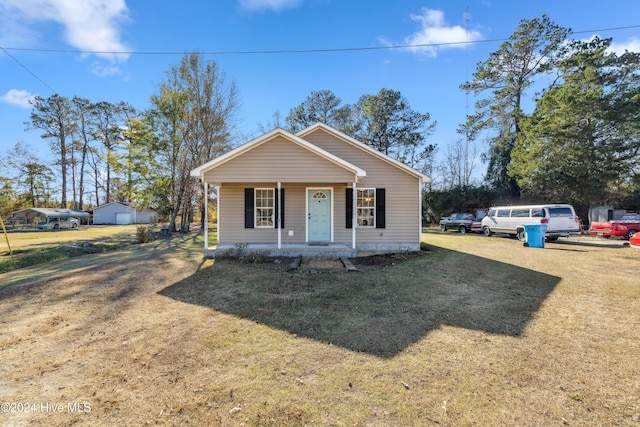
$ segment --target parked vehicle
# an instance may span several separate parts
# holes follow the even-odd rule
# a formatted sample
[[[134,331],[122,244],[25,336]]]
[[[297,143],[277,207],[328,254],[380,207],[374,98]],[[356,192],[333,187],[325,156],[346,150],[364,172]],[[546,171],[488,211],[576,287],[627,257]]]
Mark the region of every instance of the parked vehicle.
[[[535,224],[547,224],[547,229],[545,236],[547,241],[554,241],[561,237],[568,237],[572,234],[580,234],[580,218],[576,215],[573,206],[566,204],[548,204],[546,205],[504,206],[492,207],[487,215],[481,220],[482,231],[486,236],[490,236],[494,233],[504,233],[516,236],[520,241],[525,241],[525,230],[524,225]]]
[[[64,217],[60,218],[47,218],[47,220],[43,222],[39,222],[36,227],[41,230],[47,230],[70,229],[74,229],[78,228],[79,224],[79,219],[72,217]]]
[[[482,230],[480,221],[471,213],[455,213],[447,217],[444,217],[439,223],[441,231],[456,230],[463,234],[469,231],[478,232]]]
[[[640,249],[640,232],[636,233],[629,239],[630,241],[630,246],[633,248]]]
[[[605,237],[622,237],[628,241],[635,233],[640,232],[640,214],[634,213],[625,213],[620,219],[605,221],[596,221],[591,223],[589,231],[589,234]]]

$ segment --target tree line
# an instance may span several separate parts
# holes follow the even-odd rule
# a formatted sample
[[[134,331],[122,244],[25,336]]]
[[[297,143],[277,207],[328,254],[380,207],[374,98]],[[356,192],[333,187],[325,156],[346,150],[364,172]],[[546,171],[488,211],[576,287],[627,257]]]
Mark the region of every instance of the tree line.
[[[571,30],[558,26],[546,16],[520,22],[514,33],[484,61],[477,64],[472,79],[460,85],[460,89],[476,98],[474,110],[458,128],[458,138],[442,147],[429,141],[437,123],[428,112],[415,111],[401,93],[384,87],[376,94],[362,95],[355,104],[346,104],[330,90],[313,91],[300,105],[294,107],[283,120],[277,111],[265,131],[278,126],[294,132],[321,121],[368,145],[433,177],[423,196],[425,222],[433,222],[452,211],[471,210],[497,203],[538,202],[565,202],[574,204],[584,219],[589,207],[605,204],[640,210],[640,53],[613,54],[610,39],[571,40]],[[149,109],[139,112],[125,102],[115,104],[54,95],[48,98],[35,97],[27,129],[42,131],[42,137],[48,139],[55,162],[49,165],[22,143],[15,146],[8,166],[16,173],[0,172],[0,216],[27,206],[63,206],[81,209],[114,201],[154,207],[172,228],[186,231],[196,211],[202,208],[201,186],[188,173],[194,167],[230,150],[237,136],[234,125],[239,106],[238,90],[213,61],[204,61],[197,53],[189,54],[166,72],[166,79],[151,97]],[[488,146],[481,156],[487,166],[483,179],[475,179],[479,144]],[[440,149],[442,161],[435,160]],[[535,89],[533,97],[526,92]]]
[[[58,207],[84,209],[112,202],[129,203],[141,208],[153,206],[173,231],[179,223],[181,231],[187,231],[200,199],[196,197],[201,188],[189,175],[190,171],[202,162],[221,155],[230,149],[234,132],[233,121],[239,107],[238,91],[234,82],[229,82],[215,62],[203,61],[198,54],[188,54],[166,72],[166,79],[150,98],[150,107],[144,111],[137,111],[127,103],[94,102],[80,97],[69,99],[56,93],[48,98],[36,97],[32,102],[32,111],[26,129],[42,131],[41,137],[49,141],[54,161],[50,165],[24,144],[16,144],[10,156],[10,163],[1,177],[0,198],[3,218],[16,210],[27,207]]]
[[[521,21],[515,32],[485,61],[477,64],[472,80],[461,85],[461,89],[478,96],[474,111],[461,128],[468,140],[486,139],[489,148],[483,155],[487,168],[483,185],[474,187],[457,186],[442,195],[454,210],[469,203],[469,198],[493,203],[542,202],[564,202],[573,204],[583,219],[587,220],[589,207],[608,205],[639,211],[640,204],[640,53],[626,51],[622,55],[612,51],[612,39],[571,40],[571,29],[558,26],[545,15],[539,18]],[[528,103],[533,104],[533,112],[526,113],[524,106]],[[533,88],[538,89],[533,97],[527,98],[526,93]],[[431,194],[431,202],[439,203],[436,196]]]

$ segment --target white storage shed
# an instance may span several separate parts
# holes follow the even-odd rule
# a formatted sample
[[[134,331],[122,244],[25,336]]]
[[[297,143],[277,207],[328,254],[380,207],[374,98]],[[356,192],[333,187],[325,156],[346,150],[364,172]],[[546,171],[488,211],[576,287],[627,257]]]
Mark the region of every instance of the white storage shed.
[[[107,204],[96,207],[93,211],[93,224],[116,224],[120,225],[131,224],[148,224],[153,222],[157,222],[158,216],[157,212],[152,209],[146,208],[140,211],[133,207],[116,202],[112,202]]]

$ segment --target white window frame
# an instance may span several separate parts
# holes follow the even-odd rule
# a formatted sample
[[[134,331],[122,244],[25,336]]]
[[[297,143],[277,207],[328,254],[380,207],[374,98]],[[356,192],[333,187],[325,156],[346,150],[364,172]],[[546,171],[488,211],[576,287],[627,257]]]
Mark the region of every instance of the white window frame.
[[[255,228],[275,228],[276,219],[275,216],[275,190],[272,188],[254,188],[254,220]],[[271,206],[258,206],[258,199],[267,200],[260,193],[264,191],[270,192]],[[271,209],[271,216],[259,215],[259,210],[263,209]],[[270,220],[272,225],[260,225],[261,220]],[[261,195],[259,198],[259,193]]]
[[[361,228],[375,228],[376,224],[376,188],[358,188],[356,191],[356,227]],[[365,197],[364,192],[372,192],[373,202],[372,206],[360,206],[360,200]],[[364,217],[361,212],[366,210],[371,210],[371,215],[367,215],[367,217],[372,219],[371,223],[366,225],[362,225],[361,222]]]

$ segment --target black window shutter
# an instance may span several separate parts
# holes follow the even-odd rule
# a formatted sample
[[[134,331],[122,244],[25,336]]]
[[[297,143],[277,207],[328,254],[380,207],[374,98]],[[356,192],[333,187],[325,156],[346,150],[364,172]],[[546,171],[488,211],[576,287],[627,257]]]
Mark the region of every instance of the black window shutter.
[[[284,228],[285,226],[285,211],[284,207],[285,201],[285,193],[284,195],[285,189],[281,187],[280,192],[280,198],[279,205],[281,214],[281,227]]]
[[[349,229],[353,228],[353,188],[346,188],[346,207],[345,205],[346,216],[345,218],[346,228]]]
[[[244,197],[245,199],[245,228],[254,228],[254,188],[244,188],[245,193]]]
[[[284,188],[280,188],[280,194],[278,194],[278,190],[276,187],[274,190],[274,206],[275,222],[274,224],[275,228],[278,228],[278,215],[281,211],[281,228],[285,228],[284,221]]]
[[[385,188],[377,188],[375,198],[376,210],[376,228],[385,228],[385,213],[386,209],[385,192]]]

